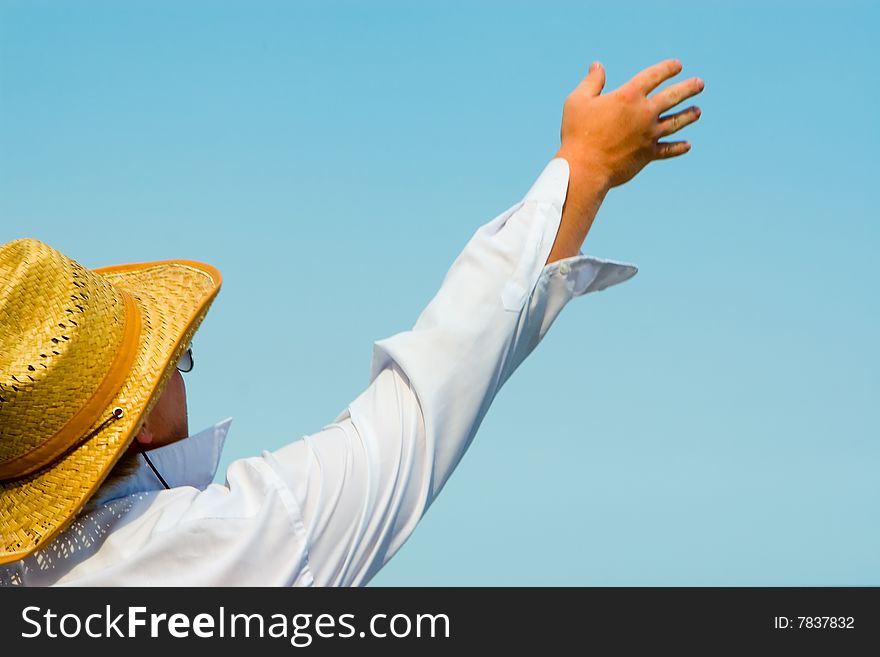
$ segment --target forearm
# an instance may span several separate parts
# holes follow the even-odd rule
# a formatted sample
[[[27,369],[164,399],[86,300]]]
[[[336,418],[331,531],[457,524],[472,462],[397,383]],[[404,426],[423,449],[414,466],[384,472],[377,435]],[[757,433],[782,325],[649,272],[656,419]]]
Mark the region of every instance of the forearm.
[[[545,265],[567,257],[577,255],[592,225],[596,215],[610,187],[606,178],[598,173],[595,168],[586,163],[581,162],[575,157],[568,154],[562,148],[554,155],[568,160],[570,172],[567,194],[561,217],[559,229]]]

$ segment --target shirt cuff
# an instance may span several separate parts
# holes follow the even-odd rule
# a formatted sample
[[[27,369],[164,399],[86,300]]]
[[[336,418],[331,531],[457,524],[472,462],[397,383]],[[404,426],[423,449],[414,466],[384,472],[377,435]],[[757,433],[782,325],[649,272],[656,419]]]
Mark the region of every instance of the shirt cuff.
[[[539,277],[560,275],[568,278],[571,294],[569,298],[605,289],[629,279],[637,273],[638,268],[630,263],[584,255],[579,249],[579,255],[559,260],[545,265],[560,227],[563,208],[566,199],[570,173],[569,163],[564,158],[556,157],[548,163],[520,202],[507,212],[515,215],[525,211],[530,221],[529,231],[520,228],[521,251],[516,268],[502,290],[502,301],[505,309],[514,312],[520,311],[537,286]],[[482,228],[492,234],[503,229],[508,220],[503,213]]]
[[[543,268],[523,313],[512,345],[511,356],[504,370],[503,380],[507,379],[544,337],[551,326],[567,303],[573,298],[593,292],[597,292],[627,280],[639,270],[632,264],[585,255],[581,254],[553,262]]]
[[[561,276],[566,278],[566,286],[571,292],[572,297],[603,290],[632,278],[638,271],[637,266],[631,263],[585,255],[579,248],[579,255],[557,260],[544,266],[541,276]],[[558,156],[549,162],[524,197],[525,200],[546,204],[553,211],[547,220],[540,248],[543,258],[542,262],[546,262],[559,229],[570,176],[570,167],[567,160]]]

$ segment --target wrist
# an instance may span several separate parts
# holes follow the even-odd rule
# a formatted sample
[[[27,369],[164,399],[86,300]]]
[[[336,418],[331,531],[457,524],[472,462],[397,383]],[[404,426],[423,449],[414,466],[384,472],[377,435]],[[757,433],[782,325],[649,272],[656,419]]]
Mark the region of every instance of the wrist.
[[[600,194],[603,198],[613,186],[611,173],[597,164],[594,158],[579,156],[562,146],[553,157],[563,158],[568,162],[570,175],[570,187],[575,187],[585,190],[589,190],[589,194]]]

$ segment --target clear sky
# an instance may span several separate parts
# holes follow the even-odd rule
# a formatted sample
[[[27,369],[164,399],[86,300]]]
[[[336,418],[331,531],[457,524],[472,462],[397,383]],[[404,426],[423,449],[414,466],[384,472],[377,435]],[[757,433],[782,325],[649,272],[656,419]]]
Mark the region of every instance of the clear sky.
[[[223,463],[250,456],[319,430],[367,385],[373,341],[409,329],[474,229],[519,200],[558,148],[562,103],[595,58],[605,63],[609,92],[643,68],[671,56],[683,61],[675,81],[696,75],[705,79],[700,121],[677,134],[694,145],[684,157],[653,163],[631,182],[610,192],[583,247],[584,253],[636,263],[640,274],[618,287],[572,300],[541,344],[502,389],[467,455],[414,534],[373,585],[880,585],[880,432],[878,428],[878,197],[880,9],[872,2],[146,2],[2,2],[0,6],[0,242],[30,235],[90,266],[180,257],[211,262],[224,273],[224,287],[195,340],[196,369],[187,376],[191,430],[234,416]]]

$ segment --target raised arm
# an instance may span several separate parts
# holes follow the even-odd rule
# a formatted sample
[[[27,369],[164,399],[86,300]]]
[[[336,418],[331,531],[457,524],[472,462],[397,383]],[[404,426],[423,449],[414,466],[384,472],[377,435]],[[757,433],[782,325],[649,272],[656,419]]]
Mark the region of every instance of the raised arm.
[[[499,389],[540,341],[569,299],[628,280],[637,272],[635,266],[579,254],[579,248],[607,191],[633,177],[650,160],[682,153],[683,146],[657,144],[657,137],[694,119],[687,112],[663,123],[656,116],[662,107],[696,89],[694,83],[681,83],[648,100],[645,94],[680,69],[672,59],[646,69],[612,94],[598,96],[605,79],[601,67],[594,69],[565,102],[560,149],[521,200],[476,230],[445,276],[439,290],[410,329],[375,342],[369,386],[325,429],[266,457],[276,459],[274,467],[290,485],[301,508],[314,584],[325,585],[364,585],[401,546],[441,490],[471,442]]]

